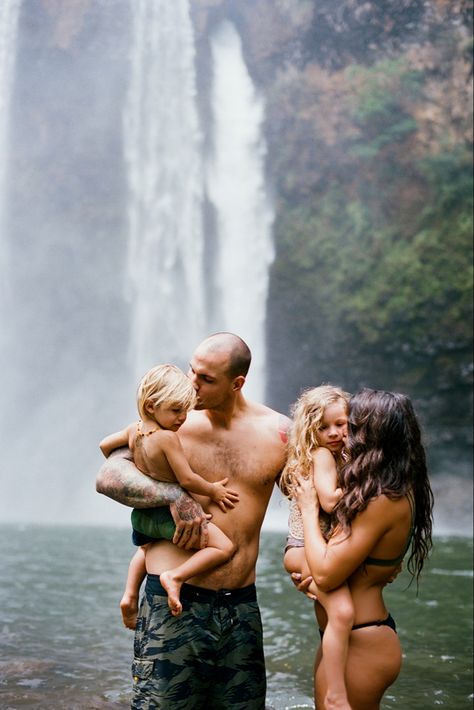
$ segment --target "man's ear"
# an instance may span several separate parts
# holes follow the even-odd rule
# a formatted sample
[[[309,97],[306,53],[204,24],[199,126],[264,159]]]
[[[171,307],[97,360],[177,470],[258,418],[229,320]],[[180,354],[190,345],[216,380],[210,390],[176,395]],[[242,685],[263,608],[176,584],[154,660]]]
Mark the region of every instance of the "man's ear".
[[[245,376],[237,376],[233,381],[232,385],[232,389],[236,392],[242,389],[243,386],[245,382]]]

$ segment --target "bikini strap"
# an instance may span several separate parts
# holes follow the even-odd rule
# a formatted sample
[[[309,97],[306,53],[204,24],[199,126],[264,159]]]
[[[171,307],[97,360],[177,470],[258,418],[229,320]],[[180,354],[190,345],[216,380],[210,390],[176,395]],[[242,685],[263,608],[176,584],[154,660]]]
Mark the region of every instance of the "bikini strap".
[[[387,567],[399,565],[403,560],[411,545],[415,524],[415,503],[412,488],[407,492],[407,496],[411,511],[411,523],[405,547],[402,553],[395,558],[390,559],[376,558],[369,556],[365,559],[365,564],[368,564],[376,566]]]

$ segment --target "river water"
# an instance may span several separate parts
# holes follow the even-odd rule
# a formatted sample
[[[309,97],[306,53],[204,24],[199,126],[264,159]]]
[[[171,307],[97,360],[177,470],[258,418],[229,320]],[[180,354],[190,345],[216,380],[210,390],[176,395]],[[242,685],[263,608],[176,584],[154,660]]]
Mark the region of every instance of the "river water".
[[[68,710],[98,710],[129,707],[132,633],[122,627],[118,606],[129,559],[133,550],[128,529],[121,528],[30,526],[2,525],[0,530],[0,709],[21,708]],[[439,706],[455,710],[472,707],[472,540],[460,537],[438,537],[418,594],[414,586],[407,589],[407,576],[401,575],[386,591],[388,606],[397,622],[404,652],[404,663],[400,677],[388,693],[382,706],[387,709],[396,706],[405,710],[426,710]],[[294,590],[282,568],[281,561],[284,533],[265,531],[262,535],[257,584],[264,625],[268,680],[267,705],[275,710],[311,708],[312,665],[317,636],[311,602]]]

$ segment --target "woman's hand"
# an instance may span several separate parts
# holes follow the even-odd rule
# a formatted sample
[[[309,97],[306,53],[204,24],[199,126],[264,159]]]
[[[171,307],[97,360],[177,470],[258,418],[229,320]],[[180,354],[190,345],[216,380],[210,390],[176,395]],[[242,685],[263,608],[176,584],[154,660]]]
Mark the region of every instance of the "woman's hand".
[[[315,509],[319,509],[319,503],[312,476],[308,478],[303,478],[299,477],[294,492],[294,498],[302,514],[306,510],[310,510],[314,512]]]

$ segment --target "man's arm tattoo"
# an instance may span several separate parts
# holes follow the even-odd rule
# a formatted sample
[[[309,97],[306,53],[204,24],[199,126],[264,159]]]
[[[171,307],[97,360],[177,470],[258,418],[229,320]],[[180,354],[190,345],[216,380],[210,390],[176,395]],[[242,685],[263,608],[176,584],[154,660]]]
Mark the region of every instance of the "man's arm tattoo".
[[[123,459],[114,458],[106,461],[99,472],[96,485],[97,492],[101,493],[126,506],[137,508],[145,508],[167,506],[174,502],[182,495],[183,491],[177,484],[157,481],[138,471],[132,463]]]
[[[176,507],[181,521],[192,521],[199,517],[203,514],[202,507],[192,498],[188,495],[184,494],[182,496],[176,499]]]
[[[278,432],[281,440],[284,444],[288,444],[288,436],[291,424],[291,420],[287,417],[283,415],[280,415],[279,420]]]

